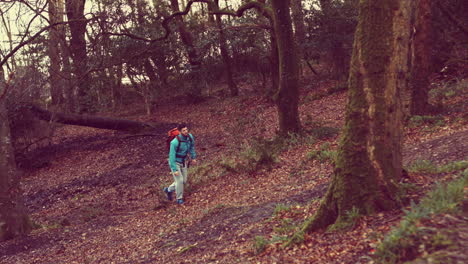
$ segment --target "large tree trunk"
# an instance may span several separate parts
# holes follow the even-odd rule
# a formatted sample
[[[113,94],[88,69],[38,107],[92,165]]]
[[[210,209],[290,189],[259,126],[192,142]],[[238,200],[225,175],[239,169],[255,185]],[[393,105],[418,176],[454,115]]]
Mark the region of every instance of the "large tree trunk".
[[[62,113],[57,113],[51,112],[33,105],[25,105],[21,108],[29,111],[37,118],[49,122],[53,122],[70,125],[84,126],[105,129],[125,131],[134,133],[139,132],[144,132],[153,128],[150,124],[129,120],[112,118],[108,117],[103,117],[82,115]]]
[[[296,51],[296,46],[292,29],[292,25],[289,7],[291,1],[287,0],[272,0],[273,13],[276,38],[278,48],[279,62],[279,87],[277,97],[277,103],[279,115],[279,131],[280,135],[286,135],[289,133],[298,133],[300,130],[300,123],[298,111],[299,76],[298,59]]]
[[[185,45],[188,57],[189,62],[191,66],[190,73],[191,86],[191,90],[189,93],[189,97],[191,101],[196,102],[200,100],[202,95],[201,80],[200,72],[201,70],[201,60],[197,50],[194,44],[194,41],[192,36],[188,31],[183,20],[182,15],[175,18],[179,33],[183,44]],[[178,0],[170,0],[171,4],[172,11],[175,13],[180,12]]]
[[[12,142],[10,132],[8,116],[4,102],[6,101],[0,98],[0,241],[12,238],[29,233],[32,228],[32,224],[26,212],[22,199],[22,194],[19,183],[20,178],[16,168],[14,153],[11,143]],[[0,68],[0,93],[1,95],[5,86],[4,77],[2,68]]]
[[[358,26],[355,34],[354,47],[349,78],[349,99],[346,112],[346,120],[331,185],[315,217],[305,225],[303,231],[311,231],[334,224],[338,226],[346,221],[346,213],[354,208],[363,214],[369,214],[377,211],[391,209],[399,206],[398,185],[402,170],[401,142],[402,138],[402,111],[400,93],[407,86],[409,27],[409,0],[361,0]]]
[[[431,73],[432,59],[432,44],[433,40],[432,27],[432,19],[431,0],[416,0],[416,4],[415,33],[412,48],[412,67],[410,83],[411,91],[412,92],[410,109],[412,115],[423,115],[430,112],[430,105],[428,99],[428,94],[430,83],[429,77]]]
[[[70,45],[71,53],[73,61],[73,69],[76,79],[78,111],[80,113],[93,112],[93,99],[91,95],[91,81],[90,76],[88,73],[88,58],[86,48],[86,42],[85,38],[86,28],[86,21],[84,15],[85,0],[66,0],[66,8],[68,20],[73,21],[69,23],[71,36]]]

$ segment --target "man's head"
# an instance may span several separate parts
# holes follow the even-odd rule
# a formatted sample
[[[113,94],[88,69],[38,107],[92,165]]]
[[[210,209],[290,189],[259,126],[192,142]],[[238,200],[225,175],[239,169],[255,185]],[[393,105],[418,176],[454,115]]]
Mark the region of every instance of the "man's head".
[[[182,123],[177,126],[179,127],[177,127],[180,132],[183,136],[188,136],[189,132],[188,127],[186,123]]]

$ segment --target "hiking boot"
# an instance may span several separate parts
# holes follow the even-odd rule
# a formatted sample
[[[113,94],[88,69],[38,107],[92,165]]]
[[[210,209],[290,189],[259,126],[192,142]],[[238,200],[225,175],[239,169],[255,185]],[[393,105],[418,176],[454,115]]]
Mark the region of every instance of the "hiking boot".
[[[171,201],[173,200],[172,193],[166,186],[163,190],[166,194],[167,195],[167,199],[170,201]]]
[[[184,203],[183,199],[177,199],[177,203],[179,204],[183,204]]]

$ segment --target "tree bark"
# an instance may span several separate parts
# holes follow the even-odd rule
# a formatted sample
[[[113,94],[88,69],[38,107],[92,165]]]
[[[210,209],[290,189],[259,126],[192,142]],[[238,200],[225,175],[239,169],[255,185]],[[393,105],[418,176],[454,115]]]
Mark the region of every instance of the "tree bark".
[[[410,88],[412,93],[411,98],[411,105],[410,107],[412,115],[422,115],[430,113],[430,106],[428,96],[430,82],[429,77],[431,73],[432,59],[432,45],[433,41],[432,26],[432,15],[431,0],[416,0],[416,4],[415,33],[412,48],[412,66],[410,82]]]
[[[292,23],[290,13],[290,0],[272,0],[273,16],[276,39],[278,48],[279,62],[279,87],[277,95],[277,104],[279,115],[279,135],[288,135],[288,133],[298,133],[300,130],[300,123],[298,110],[299,76],[298,60],[292,27]]]
[[[22,198],[22,194],[19,183],[20,177],[18,172],[16,166],[9,125],[8,116],[5,105],[5,100],[0,99],[0,241],[9,239],[29,233],[32,228],[32,223],[27,214]],[[0,66],[0,95],[5,88],[5,82],[2,68]]]
[[[77,112],[81,113],[92,112],[93,110],[93,102],[91,94],[91,80],[88,71],[88,58],[86,48],[86,42],[85,38],[86,28],[86,21],[84,15],[85,0],[66,0],[66,8],[68,20],[74,20],[69,25],[71,35],[70,46],[73,63],[73,70],[76,78],[77,98],[78,107]]]
[[[409,29],[409,0],[361,0],[358,25],[356,30],[349,79],[349,98],[346,113],[346,120],[342,138],[340,142],[336,166],[330,187],[315,216],[303,228],[304,232],[316,230],[333,224],[338,227],[347,221],[347,212],[355,208],[362,214],[369,214],[377,211],[395,208],[400,205],[397,192],[402,170],[401,142],[402,138],[402,110],[400,93],[407,85]]]

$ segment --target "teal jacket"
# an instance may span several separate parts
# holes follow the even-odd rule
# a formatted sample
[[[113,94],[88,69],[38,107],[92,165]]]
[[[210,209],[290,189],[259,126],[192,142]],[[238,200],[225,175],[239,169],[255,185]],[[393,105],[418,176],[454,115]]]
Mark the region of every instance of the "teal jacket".
[[[190,133],[188,138],[180,134],[179,136],[181,140],[179,141],[176,136],[170,143],[169,160],[169,165],[173,173],[177,171],[176,163],[183,163],[189,153],[192,159],[196,159],[195,144],[194,136]],[[191,140],[189,138],[190,136]]]

